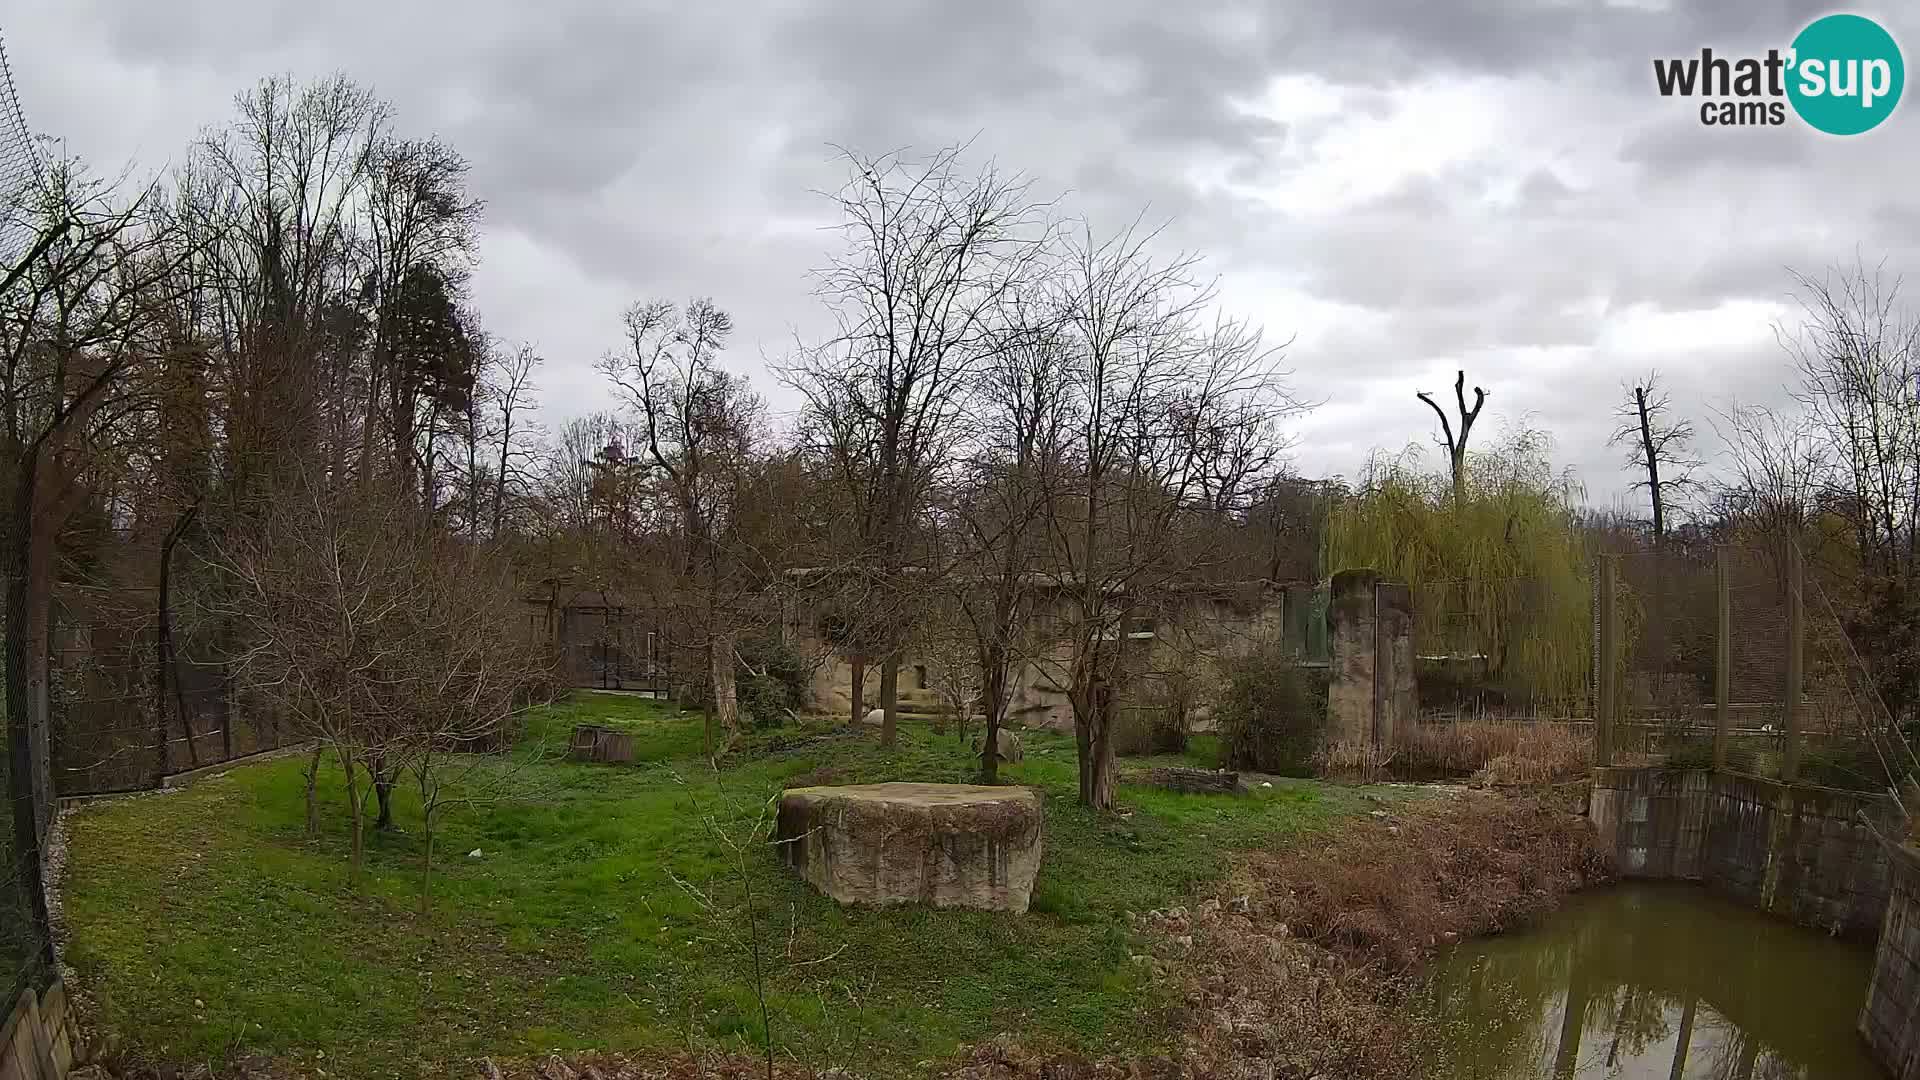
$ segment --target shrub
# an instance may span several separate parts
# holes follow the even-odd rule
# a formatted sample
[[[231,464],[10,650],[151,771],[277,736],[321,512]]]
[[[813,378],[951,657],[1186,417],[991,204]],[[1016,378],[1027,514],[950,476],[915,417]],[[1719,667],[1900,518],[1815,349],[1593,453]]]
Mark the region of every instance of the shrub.
[[[1267,656],[1256,656],[1241,663],[1231,674],[1227,688],[1215,711],[1221,734],[1223,763],[1226,767],[1289,776],[1310,776],[1326,722],[1325,674]]]
[[[1255,908],[1288,925],[1295,936],[1312,940],[1355,962],[1400,972],[1413,968],[1448,935],[1469,936],[1518,928],[1554,908],[1565,894],[1612,876],[1608,861],[1585,821],[1554,801],[1484,793],[1464,793],[1456,797],[1422,801],[1394,811],[1389,820],[1363,820],[1345,826],[1330,843],[1293,845],[1275,853],[1255,856],[1243,873],[1253,886]]]
[[[1392,747],[1344,744],[1325,748],[1315,757],[1322,774],[1366,782],[1387,779],[1422,781],[1471,778],[1481,784],[1542,784],[1579,777],[1591,766],[1590,738],[1559,724],[1485,721],[1422,723],[1402,732]]]
[[[741,717],[746,724],[755,728],[778,727],[785,723],[790,710],[798,709],[805,698],[808,674],[806,666],[799,654],[783,641],[769,636],[743,639],[736,648],[741,662],[737,670],[737,699]]]

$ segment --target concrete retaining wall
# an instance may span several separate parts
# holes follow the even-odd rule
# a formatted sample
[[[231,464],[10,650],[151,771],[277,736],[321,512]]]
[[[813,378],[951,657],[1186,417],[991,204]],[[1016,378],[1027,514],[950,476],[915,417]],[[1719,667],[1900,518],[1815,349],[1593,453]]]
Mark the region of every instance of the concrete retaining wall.
[[[1383,581],[1375,570],[1355,569],[1338,572],[1331,579],[1328,614],[1331,663],[1326,738],[1329,743],[1384,747],[1393,745],[1399,732],[1409,729],[1418,719],[1412,601],[1408,585]]]
[[[23,990],[0,1030],[0,1080],[64,1080],[74,1062],[72,1030],[63,984],[56,982],[45,993],[36,995],[32,989]]]
[[[1860,1015],[1859,1030],[1871,1051],[1894,1080],[1920,1080],[1920,858],[1911,847],[1888,844],[1886,848],[1892,876],[1890,896],[1876,949],[1875,964],[1866,999]]]
[[[1831,932],[1871,939],[1880,929],[1891,889],[1891,868],[1875,832],[1898,833],[1899,812],[1892,799],[1710,771],[1639,767],[1596,769],[1589,817],[1624,876],[1696,880],[1752,907]]]

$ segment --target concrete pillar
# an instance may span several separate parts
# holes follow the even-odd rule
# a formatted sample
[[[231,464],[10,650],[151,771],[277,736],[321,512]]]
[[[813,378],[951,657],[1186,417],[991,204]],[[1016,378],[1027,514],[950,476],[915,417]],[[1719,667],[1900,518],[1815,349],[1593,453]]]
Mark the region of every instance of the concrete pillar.
[[[1417,707],[1414,679],[1413,616],[1410,588],[1403,584],[1381,581],[1378,572],[1364,569],[1342,571],[1332,578],[1328,612],[1331,659],[1327,741],[1391,746],[1400,730],[1414,723]]]

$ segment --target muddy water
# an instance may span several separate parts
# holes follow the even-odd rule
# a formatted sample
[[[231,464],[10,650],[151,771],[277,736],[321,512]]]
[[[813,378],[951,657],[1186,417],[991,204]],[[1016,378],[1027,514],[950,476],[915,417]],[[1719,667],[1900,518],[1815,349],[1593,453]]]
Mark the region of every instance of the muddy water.
[[[1881,1080],[1855,1029],[1873,957],[1869,947],[1837,940],[1749,911],[1694,886],[1629,884],[1579,895],[1538,930],[1462,943],[1433,972],[1425,1004],[1435,1019],[1431,1075],[1448,1080],[1525,1080],[1580,1077],[1741,1080]]]

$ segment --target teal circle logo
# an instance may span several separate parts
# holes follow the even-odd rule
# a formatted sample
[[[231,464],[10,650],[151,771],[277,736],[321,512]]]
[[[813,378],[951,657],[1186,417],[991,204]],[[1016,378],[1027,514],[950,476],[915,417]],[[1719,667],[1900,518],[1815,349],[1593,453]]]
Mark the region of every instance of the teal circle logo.
[[[1904,60],[1892,36],[1875,21],[1851,13],[1824,16],[1805,27],[1793,41],[1787,92],[1793,108],[1810,126],[1832,135],[1856,135],[1876,127],[1890,115],[1900,99],[1904,85]]]

